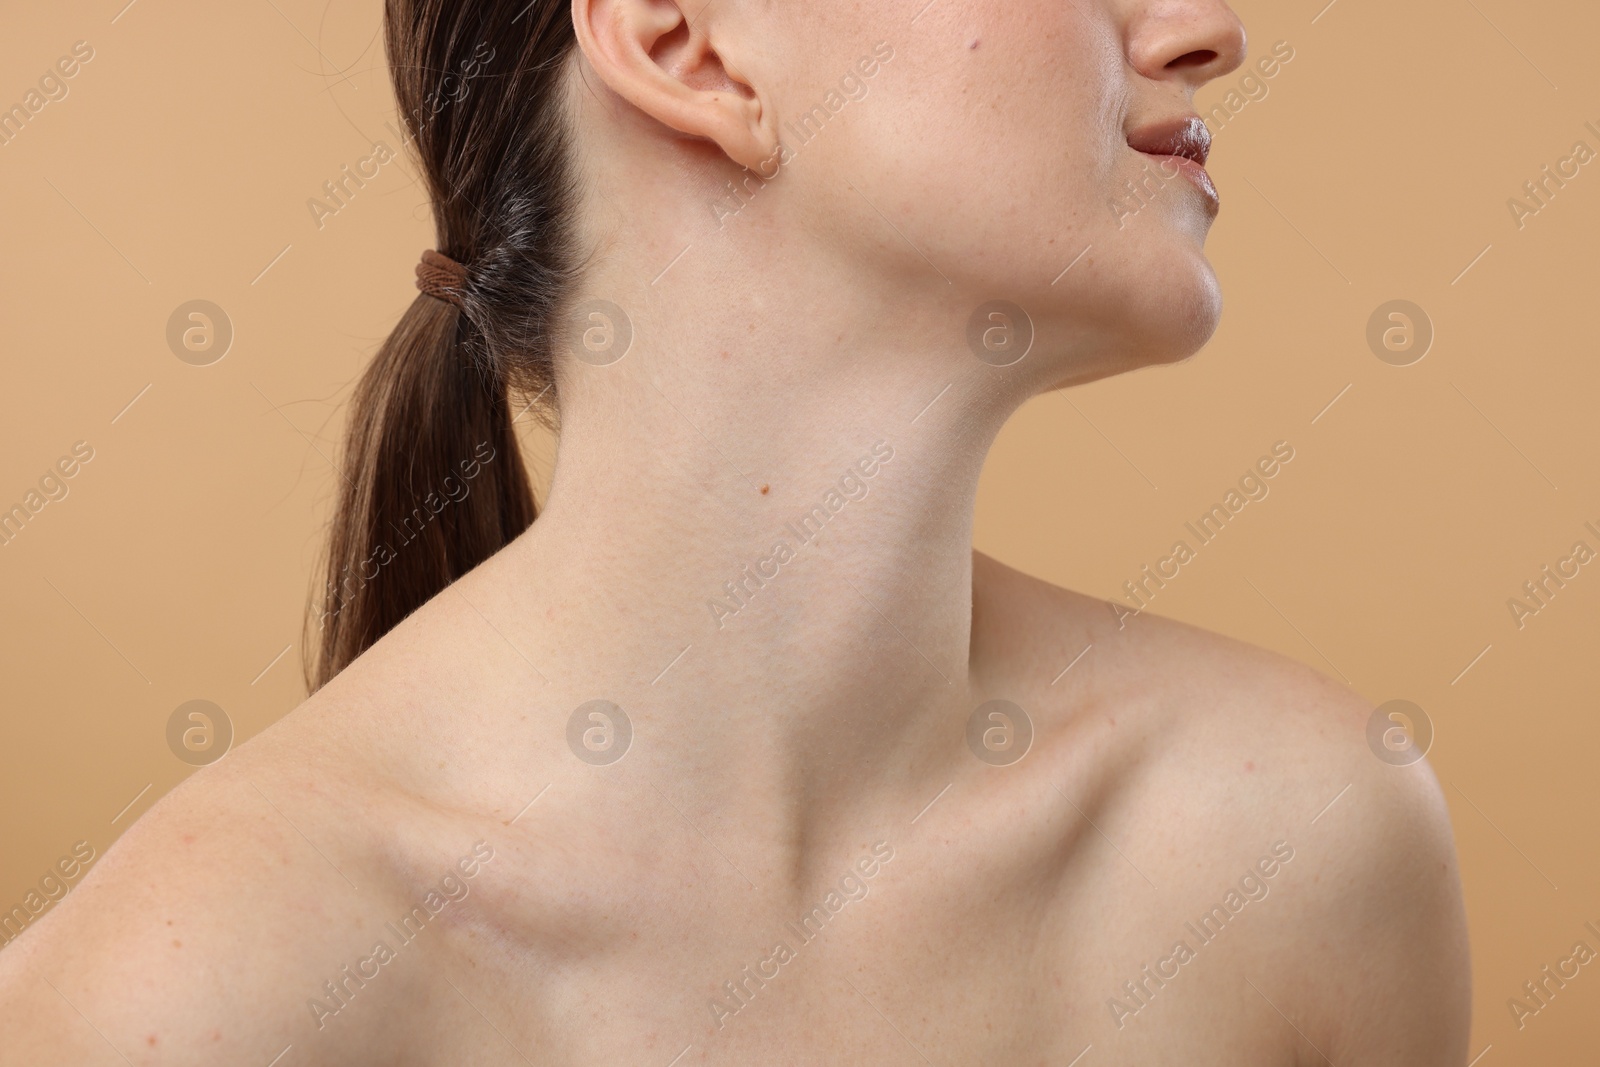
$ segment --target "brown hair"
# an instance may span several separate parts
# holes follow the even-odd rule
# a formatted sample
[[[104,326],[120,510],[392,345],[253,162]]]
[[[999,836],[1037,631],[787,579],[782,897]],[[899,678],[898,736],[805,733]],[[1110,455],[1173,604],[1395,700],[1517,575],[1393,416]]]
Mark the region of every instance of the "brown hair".
[[[410,613],[526,529],[537,515],[513,425],[512,397],[527,395],[553,413],[554,381],[551,345],[561,304],[575,280],[579,263],[572,221],[578,199],[570,163],[563,76],[575,42],[569,3],[559,0],[385,0],[385,40],[396,96],[433,204],[438,250],[466,267],[459,307],[419,292],[362,377],[353,396],[320,610],[307,630],[307,683],[314,692]]]

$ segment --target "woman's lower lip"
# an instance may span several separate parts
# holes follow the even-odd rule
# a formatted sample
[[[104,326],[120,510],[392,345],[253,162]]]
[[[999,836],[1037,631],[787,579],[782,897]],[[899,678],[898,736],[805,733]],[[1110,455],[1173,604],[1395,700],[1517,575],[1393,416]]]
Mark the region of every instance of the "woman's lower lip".
[[[1188,157],[1163,154],[1143,153],[1155,160],[1163,175],[1174,178],[1180,172],[1199,190],[1206,199],[1210,208],[1210,213],[1214,215],[1220,210],[1220,195],[1212,179],[1202,164]]]

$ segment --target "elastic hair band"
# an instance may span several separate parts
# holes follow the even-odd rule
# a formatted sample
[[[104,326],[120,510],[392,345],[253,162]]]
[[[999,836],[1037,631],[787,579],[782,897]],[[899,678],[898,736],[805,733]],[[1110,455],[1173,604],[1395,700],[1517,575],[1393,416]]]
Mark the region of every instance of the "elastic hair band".
[[[459,309],[464,307],[461,293],[466,283],[466,269],[462,264],[439,252],[425,249],[415,270],[417,289],[427,295],[452,305]]]

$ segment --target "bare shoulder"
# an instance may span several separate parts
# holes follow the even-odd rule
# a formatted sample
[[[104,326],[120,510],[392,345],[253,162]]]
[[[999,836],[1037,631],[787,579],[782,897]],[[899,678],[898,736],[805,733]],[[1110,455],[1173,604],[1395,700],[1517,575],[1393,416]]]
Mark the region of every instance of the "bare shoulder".
[[[1324,781],[1382,790],[1391,799],[1407,796],[1414,805],[1442,815],[1438,787],[1424,761],[1415,764],[1420,774],[1389,774],[1396,765],[1380,758],[1367,739],[1376,704],[1301,662],[1230,637],[1150,613],[1132,616],[1106,601],[1052,585],[980,555],[975,555],[974,644],[992,672],[1045,708],[1114,709],[1144,743],[1140,754],[1170,773],[1165,761],[1177,756],[1227,780],[1235,770],[1254,777],[1259,771],[1286,791],[1274,798],[1285,804],[1332,800],[1320,792]]]
[[[1059,723],[1101,720],[1096,729],[1068,729],[1072,739],[1096,738],[1098,765],[1121,768],[1102,791],[1108,818],[1141,838],[1173,890],[1176,912],[1192,917],[1233,889],[1263,856],[1293,852],[1293,862],[1276,863],[1271,905],[1255,906],[1213,973],[1231,968],[1272,995],[1271,1016],[1292,1018],[1303,1036],[1283,1028],[1304,1060],[1390,1064],[1464,1064],[1470,1012],[1468,943],[1448,807],[1427,760],[1386,760],[1368,738],[1376,703],[1297,661],[1225,636],[1147,613],[1131,618],[1104,601],[1056,587],[979,556],[975,560],[975,621],[1009,677],[1028,679],[1013,686]],[[1064,760],[1076,760],[1081,744],[1061,746]]]
[[[268,1063],[293,1043],[300,1063],[358,1062],[400,1039],[351,1021],[330,1027],[311,1005],[320,1001],[337,1015],[340,1003],[326,983],[357,989],[343,978],[369,958],[384,919],[404,914],[410,896],[382,828],[401,821],[428,829],[362,760],[349,758],[336,728],[320,733],[310,725],[331,715],[328,701],[315,698],[287,719],[169,792],[115,843],[68,896],[0,955],[0,1010],[15,1021],[0,1048],[2,1065],[107,1062],[190,1064],[229,1062]],[[403,1004],[417,993],[415,967],[364,990],[367,999]]]
[[[1210,740],[1227,752],[1233,739],[1254,736],[1291,745],[1343,744],[1362,735],[1372,707],[1352,691],[1298,661],[1214,632],[1146,612],[1135,615],[1110,602],[1050,584],[976,553],[974,563],[974,641],[1007,675],[1043,679],[1043,692],[1072,693],[1098,701],[1116,699],[1147,728],[1183,732],[1186,746]]]

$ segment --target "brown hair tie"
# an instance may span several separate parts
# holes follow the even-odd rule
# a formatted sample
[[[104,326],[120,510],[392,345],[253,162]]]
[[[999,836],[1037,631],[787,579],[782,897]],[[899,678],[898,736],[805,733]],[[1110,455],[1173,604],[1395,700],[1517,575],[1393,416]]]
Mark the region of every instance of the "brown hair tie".
[[[466,269],[462,264],[439,252],[425,249],[415,270],[417,289],[427,295],[450,304],[459,309],[463,307],[462,293],[467,279]]]

